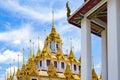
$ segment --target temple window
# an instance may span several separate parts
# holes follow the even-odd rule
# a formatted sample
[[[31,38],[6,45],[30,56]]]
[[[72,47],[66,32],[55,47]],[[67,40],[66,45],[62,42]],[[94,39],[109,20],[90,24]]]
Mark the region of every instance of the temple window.
[[[58,43],[56,43],[56,47],[58,50]]]
[[[79,68],[79,72],[81,68],[81,67],[80,65]]]
[[[57,61],[54,61],[54,67],[57,68]]]
[[[78,70],[77,69],[76,65],[74,63],[74,71]]]
[[[64,69],[65,65],[64,67],[64,62],[61,62],[61,68]]]
[[[49,66],[50,62],[50,60],[47,60],[47,66]]]
[[[40,61],[40,67],[42,67],[42,61]]]

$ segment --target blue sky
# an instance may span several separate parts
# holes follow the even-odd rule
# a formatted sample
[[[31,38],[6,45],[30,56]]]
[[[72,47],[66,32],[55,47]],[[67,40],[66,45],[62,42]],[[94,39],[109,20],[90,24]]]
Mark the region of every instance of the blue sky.
[[[75,53],[77,60],[80,56],[81,52],[81,30],[78,28],[69,24],[68,23],[66,17],[66,9],[65,5],[67,1],[69,1],[69,3],[72,13],[76,10],[82,5],[84,0],[4,0],[0,0],[0,80],[3,80],[4,75],[4,71],[6,68],[8,73],[10,63],[13,63],[13,59],[15,59],[16,61],[16,68],[17,70],[17,54],[20,54],[20,61],[22,64],[22,48],[25,48],[25,57],[27,61],[28,54],[29,42],[30,38],[35,44],[35,53],[37,50],[37,38],[39,35],[40,39],[41,49],[42,49],[44,41],[45,36],[49,34],[51,29],[52,17],[52,11],[54,11],[55,25],[57,31],[60,35],[62,40],[63,40],[63,46],[62,46],[64,54],[66,51],[66,49],[70,50],[70,38],[72,38],[72,43],[74,47],[74,55]],[[96,70],[98,75],[99,75],[101,70],[100,66],[101,64],[101,38],[98,37],[94,35],[92,35],[92,54],[94,62],[95,70]],[[46,32],[44,31],[45,29],[46,31]],[[12,67],[13,69],[13,64]]]

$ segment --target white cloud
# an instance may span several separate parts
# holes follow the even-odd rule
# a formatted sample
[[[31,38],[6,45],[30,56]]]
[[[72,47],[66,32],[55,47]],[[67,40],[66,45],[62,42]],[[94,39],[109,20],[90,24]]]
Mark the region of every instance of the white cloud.
[[[16,62],[17,60],[18,62],[18,53],[20,56],[19,57],[19,61],[22,62],[22,53],[21,52],[17,52],[9,50],[6,50],[1,53],[0,54],[0,63],[9,64],[9,63],[13,63],[14,58]]]
[[[8,67],[6,70],[6,74],[7,72],[10,76],[9,72],[10,74],[10,69],[12,74],[14,73],[14,68],[15,70],[15,74],[17,72],[18,68],[17,66],[10,66],[12,67]]]
[[[15,44],[22,44],[20,43],[26,40],[29,40],[30,39],[31,25],[29,24],[25,24],[19,27],[21,27],[21,28],[8,31],[4,32],[1,32],[0,35],[0,41],[4,41],[9,42]]]
[[[51,21],[51,18],[52,14],[51,13],[53,12],[50,12],[52,10],[48,10],[50,11],[48,12],[44,12],[43,14],[43,10],[46,11],[45,8],[43,9],[36,10],[33,8],[29,6],[22,5],[18,2],[20,1],[14,0],[6,0],[4,3],[4,0],[0,0],[0,7],[4,8],[12,12],[17,16],[18,16],[18,14],[23,16],[24,17],[31,18],[29,19],[34,19],[38,20],[42,22],[45,21],[43,22],[47,22]],[[56,11],[54,15],[55,16],[55,20],[58,20],[66,17],[66,13],[64,9],[60,9]],[[49,7],[47,8],[49,9]]]
[[[95,66],[96,69],[101,69],[101,63],[99,63],[96,65]]]

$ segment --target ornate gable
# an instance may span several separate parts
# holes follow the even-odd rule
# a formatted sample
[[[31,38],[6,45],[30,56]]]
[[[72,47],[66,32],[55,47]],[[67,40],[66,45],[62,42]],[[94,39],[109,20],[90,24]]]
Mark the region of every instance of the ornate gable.
[[[57,77],[57,73],[55,67],[53,65],[52,61],[51,61],[49,66],[47,72],[50,78],[51,77]]]

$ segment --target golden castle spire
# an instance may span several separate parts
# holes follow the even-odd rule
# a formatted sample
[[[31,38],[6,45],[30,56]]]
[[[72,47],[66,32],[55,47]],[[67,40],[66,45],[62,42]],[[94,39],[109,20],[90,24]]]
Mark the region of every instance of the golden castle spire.
[[[19,53],[18,56],[18,69],[20,69],[19,60]]]
[[[52,27],[54,27],[54,11],[52,11]]]
[[[30,39],[30,49],[29,58],[32,58],[33,54],[32,53],[32,41]]]
[[[67,80],[68,78],[68,80],[72,78],[72,74],[73,74],[71,70],[69,65],[67,63],[66,68],[64,74],[66,78]]]
[[[34,42],[32,43],[33,45],[33,53],[32,57],[34,58],[35,57],[34,50]]]
[[[13,77],[15,74],[15,58],[13,61],[14,68]]]
[[[37,56],[40,56],[41,55],[40,44],[40,38],[38,36],[38,49]]]
[[[18,79],[20,74],[20,70],[19,59],[19,53],[18,56],[18,69],[16,75]]]
[[[38,49],[37,54],[35,58],[35,61],[36,63],[40,60],[41,56],[40,43],[40,38],[38,36]]]
[[[52,11],[52,28],[51,32],[53,33],[57,32],[56,31],[54,24],[54,11]]]
[[[4,71],[4,76],[5,80],[7,79],[6,72],[6,68]]]
[[[98,77],[94,68],[94,61],[92,56],[92,79],[93,79],[97,80],[98,78]]]
[[[54,25],[54,11],[52,11],[52,25],[51,34],[58,35],[56,31],[56,29]]]
[[[11,63],[10,66],[10,77],[12,75],[11,68]]]
[[[68,57],[68,58],[70,61],[70,63],[77,63],[77,61],[72,49],[72,38],[70,38],[71,42],[70,49],[70,53]]]
[[[38,36],[38,51],[40,51],[40,38]]]
[[[24,52],[24,47],[23,50],[23,66],[25,63]]]

